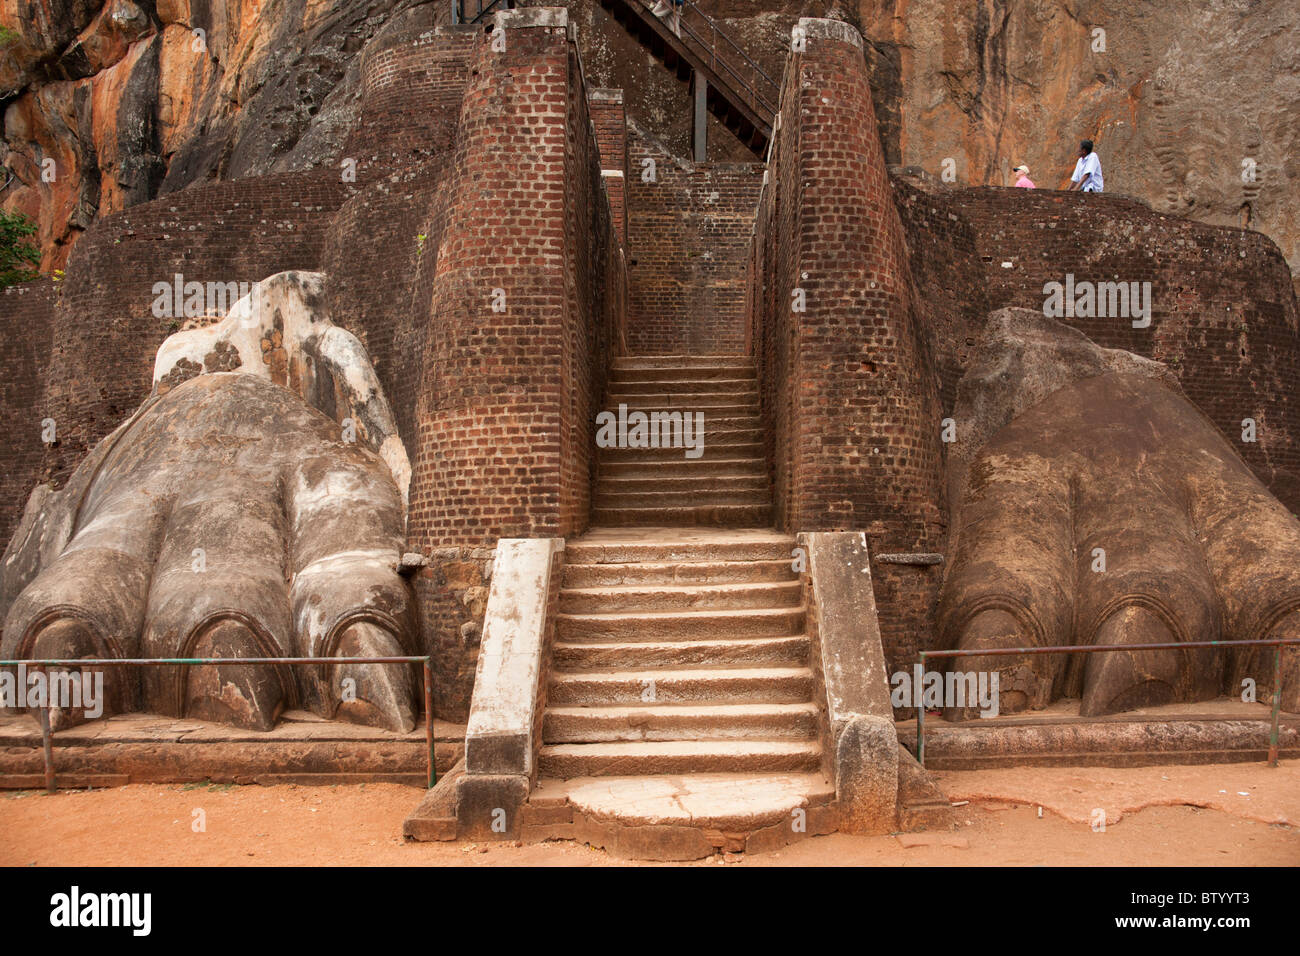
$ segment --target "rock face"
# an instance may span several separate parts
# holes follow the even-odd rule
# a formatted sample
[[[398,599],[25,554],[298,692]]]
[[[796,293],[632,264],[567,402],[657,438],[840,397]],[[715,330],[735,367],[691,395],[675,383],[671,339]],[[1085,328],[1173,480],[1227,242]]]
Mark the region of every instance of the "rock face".
[[[1272,653],[1238,646],[1227,657],[1211,649],[1141,650],[1144,645],[1216,640],[1247,641],[1296,635],[1300,621],[1296,567],[1300,557],[1300,521],[1267,491],[1210,421],[1187,400],[1162,365],[1121,351],[1099,348],[1076,330],[1028,310],[1007,309],[991,317],[960,387],[954,418],[968,431],[966,452],[951,459],[955,515],[938,621],[945,646],[971,650],[1093,644],[1124,645],[1133,649],[1081,656],[971,656],[952,669],[999,674],[1001,709],[1041,708],[1057,697],[1081,696],[1081,715],[1092,716],[1174,701],[1197,701],[1236,691],[1248,678],[1272,690]],[[1282,702],[1288,712],[1300,705],[1297,653],[1283,653]],[[950,708],[949,717],[962,718],[970,708]]]
[[[1094,139],[1106,173],[1106,189],[1144,199],[1160,212],[1268,232],[1294,267],[1300,260],[1300,207],[1295,202],[1300,119],[1287,105],[1300,100],[1300,8],[1286,0],[1213,0],[1191,13],[1177,5],[1131,5],[1118,0],[986,0],[959,5],[929,0],[698,0],[774,78],[784,69],[790,27],[799,16],[834,16],[860,24],[867,37],[878,120],[888,160],[975,185],[1011,185],[1011,166],[1026,162],[1040,188],[1066,184],[1080,138]],[[198,182],[309,168],[337,159],[344,131],[355,119],[359,53],[382,24],[409,15],[447,20],[446,3],[294,0],[267,5],[237,0],[20,0],[0,6],[0,94],[8,165],[18,180],[0,194],[0,204],[39,221],[44,270],[63,267],[75,238],[97,217]],[[684,155],[689,149],[689,97],[685,87],[647,56],[594,0],[526,0],[519,5],[570,7],[591,85],[627,89],[628,112]],[[746,161],[752,155],[711,120],[711,160]]]
[[[1148,201],[1156,211],[1260,230],[1278,241],[1294,271],[1300,260],[1300,216],[1295,199],[1300,173],[1295,157],[1300,140],[1300,121],[1293,106],[1300,98],[1300,8],[1286,0],[1210,0],[1191,9],[1178,4],[1133,4],[1115,0],[986,0],[956,5],[938,0],[861,0],[861,16],[870,44],[878,116],[889,162],[919,166],[938,177],[951,158],[958,183],[1013,186],[1012,166],[1026,162],[1039,189],[1066,185],[1080,138],[1093,139],[1104,166],[1106,189]]]
[[[0,7],[0,104],[4,111],[4,163],[17,178],[0,196],[4,208],[23,212],[39,224],[43,271],[63,267],[78,236],[94,219],[201,181],[306,169],[337,158],[343,136],[356,120],[360,49],[383,24],[404,15],[418,3],[353,0],[331,3],[296,0],[270,5],[238,0],[106,0],[54,0],[42,3],[21,0]]]
[[[1012,166],[1027,162],[1039,187],[1054,188],[1067,182],[1079,138],[1092,138],[1105,167],[1107,189],[1144,199],[1158,211],[1265,231],[1279,243],[1293,267],[1300,262],[1300,206],[1294,202],[1300,127],[1293,105],[1300,97],[1300,8],[1286,0],[1213,0],[1191,13],[1176,5],[1135,5],[1115,0],[984,0],[959,6],[938,0],[698,0],[771,76],[781,77],[791,27],[799,16],[835,16],[861,25],[867,37],[878,120],[888,161],[954,175],[960,183],[1010,185]],[[0,6],[0,101],[4,109],[4,141],[17,181],[0,194],[0,204],[38,220],[45,270],[62,267],[77,236],[97,217],[201,181],[303,169],[337,160],[343,134],[356,117],[359,53],[382,24],[411,14],[445,21],[448,4],[427,0],[254,3],[249,0],[18,0]],[[570,6],[590,84],[626,89],[629,113],[685,156],[689,148],[689,98],[685,87],[641,51],[595,0],[522,0],[521,6]],[[710,159],[743,162],[753,156],[712,120]]]

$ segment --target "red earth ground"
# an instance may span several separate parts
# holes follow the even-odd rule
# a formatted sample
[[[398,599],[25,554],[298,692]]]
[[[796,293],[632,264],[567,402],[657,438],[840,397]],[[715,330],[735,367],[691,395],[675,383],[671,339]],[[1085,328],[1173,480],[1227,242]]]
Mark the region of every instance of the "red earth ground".
[[[1034,768],[947,772],[936,775],[957,808],[957,830],[869,837],[837,835],[809,839],[773,853],[709,858],[692,865],[1300,865],[1300,763],[1272,769],[1260,764],[1133,768]],[[63,792],[51,797],[34,791],[0,792],[0,864],[11,866],[228,865],[554,865],[581,866],[626,864],[590,847],[561,842],[528,845],[407,843],[401,838],[401,823],[417,802],[421,791],[396,784],[364,784],[327,787],[192,785],[131,785],[107,790]],[[1101,830],[1099,811],[1105,811],[1107,825]],[[205,829],[195,831],[200,810]]]

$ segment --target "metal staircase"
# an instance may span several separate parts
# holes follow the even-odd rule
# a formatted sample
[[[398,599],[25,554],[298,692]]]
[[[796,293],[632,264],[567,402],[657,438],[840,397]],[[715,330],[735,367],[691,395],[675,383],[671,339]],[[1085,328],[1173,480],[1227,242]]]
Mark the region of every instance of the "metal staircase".
[[[599,0],[601,6],[678,79],[691,85],[694,98],[694,157],[698,163],[706,160],[705,111],[711,113],[760,159],[764,159],[779,101],[780,83],[772,77],[691,0],[608,0]],[[516,7],[516,0],[452,0],[452,23],[481,24],[496,10]],[[661,16],[655,14],[656,5],[666,12]]]
[[[452,0],[452,23],[457,24],[461,23],[476,24],[481,22],[491,13],[498,9],[511,9],[515,7],[515,0]]]
[[[600,0],[600,4],[639,42],[682,81],[693,85],[696,103],[695,159],[704,161],[703,110],[707,109],[734,133],[760,160],[764,158],[779,100],[779,82],[772,77],[690,0],[684,0],[676,5],[677,15],[655,16],[653,0]],[[664,7],[673,4],[673,0],[665,0]]]

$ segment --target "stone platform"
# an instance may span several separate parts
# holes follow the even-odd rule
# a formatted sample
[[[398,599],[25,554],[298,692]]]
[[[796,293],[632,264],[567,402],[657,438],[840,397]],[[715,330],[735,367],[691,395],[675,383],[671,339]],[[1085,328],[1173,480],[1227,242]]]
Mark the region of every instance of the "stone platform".
[[[307,712],[289,710],[271,732],[247,731],[220,724],[139,714],[110,717],[53,733],[52,743],[56,780],[60,787],[118,786],[130,783],[176,783],[206,780],[244,784],[326,784],[379,782],[404,783],[423,788],[427,782],[426,742],[423,726],[407,734],[322,719]],[[36,718],[23,714],[0,715],[0,789],[44,788],[44,766],[40,733]],[[439,720],[435,722],[435,764],[440,773],[452,767],[463,754],[464,726]]]
[[[961,770],[1021,766],[1088,766],[1131,767],[1167,764],[1200,764],[1263,761],[1267,758],[1271,719],[1269,703],[1245,703],[1233,697],[1152,707],[1102,717],[1080,718],[1078,699],[1061,700],[1040,711],[949,723],[936,714],[927,714],[925,722],[925,767],[932,770]],[[1283,713],[1280,719],[1280,755],[1287,759],[1300,758],[1300,715]],[[896,723],[899,740],[913,755],[917,749],[915,719]]]

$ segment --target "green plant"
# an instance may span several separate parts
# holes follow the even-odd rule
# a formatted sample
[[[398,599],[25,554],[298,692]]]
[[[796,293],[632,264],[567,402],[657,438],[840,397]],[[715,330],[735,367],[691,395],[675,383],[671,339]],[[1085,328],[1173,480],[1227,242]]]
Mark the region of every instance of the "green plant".
[[[19,39],[19,34],[14,30],[8,27],[0,26],[0,48]]]
[[[37,278],[36,267],[40,259],[39,249],[27,239],[37,232],[35,225],[20,214],[0,211],[0,288]]]

